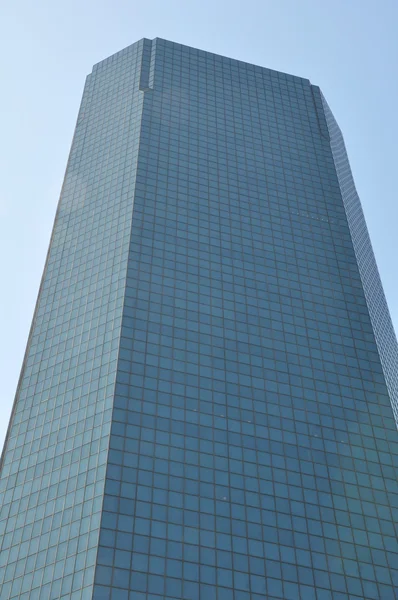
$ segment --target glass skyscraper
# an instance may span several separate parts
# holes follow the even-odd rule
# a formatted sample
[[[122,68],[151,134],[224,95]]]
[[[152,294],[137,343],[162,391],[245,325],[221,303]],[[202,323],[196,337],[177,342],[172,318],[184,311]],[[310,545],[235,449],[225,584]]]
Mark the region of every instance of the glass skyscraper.
[[[341,134],[320,90],[309,81],[159,39],[144,39],[96,65],[87,79],[1,464],[0,497],[0,600],[392,600],[398,597],[398,434],[393,412],[398,416],[398,359],[397,344]]]

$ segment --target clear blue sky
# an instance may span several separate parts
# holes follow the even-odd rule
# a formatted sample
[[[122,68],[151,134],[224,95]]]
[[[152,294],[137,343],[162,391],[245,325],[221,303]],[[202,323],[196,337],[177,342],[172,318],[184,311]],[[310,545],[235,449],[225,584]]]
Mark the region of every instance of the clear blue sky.
[[[361,198],[380,272],[396,331],[398,327],[397,236],[398,207],[396,188],[398,121],[397,103],[398,95],[398,0],[50,0],[3,0],[0,10],[1,33],[0,38],[1,106],[0,251],[2,291],[0,298],[0,375],[1,379],[0,448],[3,441],[18,379],[56,208],[85,78],[95,63],[143,37],[160,37],[267,67],[306,77],[321,87],[343,131],[358,191]]]

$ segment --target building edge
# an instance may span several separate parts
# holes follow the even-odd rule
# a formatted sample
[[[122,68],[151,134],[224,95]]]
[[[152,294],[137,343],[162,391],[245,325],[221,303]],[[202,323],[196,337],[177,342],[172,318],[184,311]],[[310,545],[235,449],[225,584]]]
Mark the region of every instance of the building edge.
[[[396,336],[384,292],[364,214],[354,181],[342,133],[334,116],[321,90],[316,86],[312,86],[314,94],[320,98],[326,122],[328,135],[334,163],[355,253],[366,300],[378,350],[388,390],[395,419],[398,427],[398,345]]]

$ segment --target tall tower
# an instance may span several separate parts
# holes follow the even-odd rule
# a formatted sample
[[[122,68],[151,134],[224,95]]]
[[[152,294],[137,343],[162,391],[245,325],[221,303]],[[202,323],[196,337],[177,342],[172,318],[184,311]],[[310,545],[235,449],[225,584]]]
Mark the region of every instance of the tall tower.
[[[165,41],[144,39],[96,65],[87,79],[1,464],[0,497],[0,596],[2,600],[278,600],[391,600],[398,596],[398,436],[392,406],[398,416],[397,345],[340,131],[319,89],[303,79]]]

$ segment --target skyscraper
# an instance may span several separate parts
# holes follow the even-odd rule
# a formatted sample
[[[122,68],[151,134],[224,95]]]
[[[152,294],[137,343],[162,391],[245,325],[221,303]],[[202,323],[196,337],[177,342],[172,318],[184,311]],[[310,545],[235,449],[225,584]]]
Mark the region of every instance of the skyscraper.
[[[96,65],[87,78],[45,268],[2,459],[0,497],[0,596],[2,600],[164,600],[391,600],[398,596],[398,435],[392,408],[398,416],[397,345],[340,131],[319,89],[310,81],[158,39],[142,40]]]

